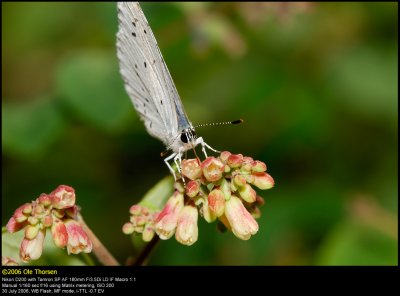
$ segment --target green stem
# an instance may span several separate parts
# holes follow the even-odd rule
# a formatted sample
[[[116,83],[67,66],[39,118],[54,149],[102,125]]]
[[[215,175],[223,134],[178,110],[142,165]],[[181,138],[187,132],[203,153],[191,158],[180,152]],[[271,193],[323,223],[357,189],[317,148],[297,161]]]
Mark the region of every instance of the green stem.
[[[136,259],[133,264],[135,266],[142,266],[148,258],[150,254],[160,240],[158,236],[155,236],[143,249],[142,251]]]
[[[121,265],[118,262],[105,247],[87,225],[80,214],[78,214],[77,220],[81,225],[91,241],[93,246],[93,251],[96,256],[103,265],[108,266],[117,266]]]

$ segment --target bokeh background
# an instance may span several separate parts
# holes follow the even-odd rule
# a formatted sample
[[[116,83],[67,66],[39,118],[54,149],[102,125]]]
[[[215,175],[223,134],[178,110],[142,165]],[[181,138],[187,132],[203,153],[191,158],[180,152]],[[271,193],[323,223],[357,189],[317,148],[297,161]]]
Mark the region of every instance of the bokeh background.
[[[398,3],[143,3],[142,7],[153,30],[191,121],[195,124],[245,118],[244,125],[198,129],[199,133],[215,148],[254,157],[267,163],[268,171],[276,181],[275,189],[258,193],[265,198],[259,232],[247,242],[240,241],[230,233],[219,233],[215,225],[200,219],[199,241],[191,247],[182,246],[174,239],[161,243],[148,264],[155,265],[398,265]],[[147,134],[124,90],[115,51],[117,20],[115,3],[2,3],[2,224],[5,225],[17,206],[55,188],[60,184],[74,186],[86,222],[122,264],[132,252],[131,238],[121,233],[121,227],[129,218],[128,209],[169,172],[159,153],[164,150],[162,143]]]

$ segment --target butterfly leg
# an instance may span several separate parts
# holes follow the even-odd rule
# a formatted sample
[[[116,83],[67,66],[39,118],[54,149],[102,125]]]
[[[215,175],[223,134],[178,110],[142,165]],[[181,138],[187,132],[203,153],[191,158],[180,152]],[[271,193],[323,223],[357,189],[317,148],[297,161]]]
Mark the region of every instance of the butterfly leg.
[[[202,148],[202,150],[206,158],[208,157],[206,152],[205,147],[206,147],[211,150],[217,153],[221,152],[217,150],[212,148],[212,147],[205,143],[202,137],[200,137],[196,139],[196,143],[194,144],[198,145],[196,144],[201,144]]]
[[[174,153],[172,154],[166,158],[165,157],[164,161],[172,174],[173,174],[175,182],[177,180],[176,177],[175,172],[171,166],[168,161],[172,159],[174,159],[174,162],[176,157],[177,157],[177,153]],[[179,171],[179,167],[178,165],[178,169]]]
[[[181,148],[180,150],[179,148],[179,151],[174,158],[174,161],[181,176],[181,178],[183,182],[184,187],[186,187],[185,180],[181,171],[182,160],[181,157],[183,153]]]

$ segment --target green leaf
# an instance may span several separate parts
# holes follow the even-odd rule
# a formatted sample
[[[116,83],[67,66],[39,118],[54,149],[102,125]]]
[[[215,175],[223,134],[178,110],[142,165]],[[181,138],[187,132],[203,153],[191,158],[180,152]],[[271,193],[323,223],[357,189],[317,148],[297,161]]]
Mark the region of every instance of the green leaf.
[[[58,110],[54,100],[45,98],[29,101],[22,104],[12,103],[3,103],[2,115],[3,148],[7,153],[25,156],[35,156],[44,154],[49,145],[53,143],[56,138],[61,134],[64,127],[64,122],[61,115]]]
[[[55,246],[52,240],[51,234],[47,230],[46,237],[44,243],[43,252],[41,257],[37,260],[33,260],[28,263],[23,263],[19,257],[19,248],[24,236],[24,231],[20,231],[12,234],[8,232],[3,229],[2,236],[2,256],[10,257],[14,259],[21,265],[38,266],[38,265],[45,266],[53,265],[64,266],[80,266],[87,265],[83,259],[83,255],[68,255],[66,250],[61,249]]]
[[[56,86],[62,100],[78,114],[82,119],[86,120],[97,127],[106,131],[114,131],[123,128],[130,116],[134,114],[133,107],[124,89],[122,79],[118,69],[118,64],[115,52],[89,51],[72,56],[65,60],[59,67],[56,80]]]
[[[172,195],[174,187],[173,184],[173,176],[167,176],[160,181],[153,187],[149,190],[139,204],[148,208],[152,210],[157,211],[161,210],[165,204],[168,198]]]

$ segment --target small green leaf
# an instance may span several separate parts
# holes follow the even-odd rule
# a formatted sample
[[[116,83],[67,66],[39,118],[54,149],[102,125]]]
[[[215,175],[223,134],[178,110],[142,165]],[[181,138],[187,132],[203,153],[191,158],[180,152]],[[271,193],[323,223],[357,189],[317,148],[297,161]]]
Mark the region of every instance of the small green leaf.
[[[157,211],[161,210],[165,204],[168,198],[172,195],[174,187],[173,186],[173,176],[167,176],[160,181],[152,188],[148,191],[142,200],[139,204],[148,208],[152,210]]]

